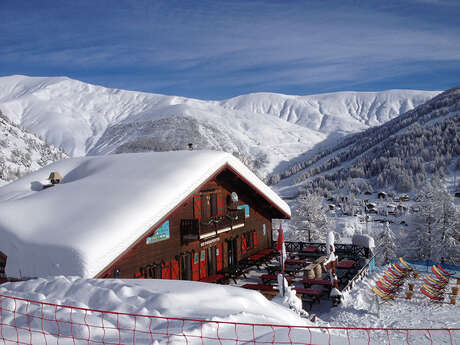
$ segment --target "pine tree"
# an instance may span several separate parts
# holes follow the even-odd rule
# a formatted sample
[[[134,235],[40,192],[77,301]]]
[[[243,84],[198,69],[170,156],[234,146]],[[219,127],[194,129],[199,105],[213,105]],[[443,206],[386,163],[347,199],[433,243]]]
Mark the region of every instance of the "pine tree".
[[[377,245],[380,251],[379,257],[381,261],[381,264],[386,264],[388,263],[397,256],[397,247],[396,245],[397,239],[395,235],[391,229],[387,221],[383,230],[377,241]]]
[[[311,241],[318,241],[323,242],[325,239],[332,226],[332,221],[327,214],[328,207],[323,204],[323,197],[318,194],[302,194],[297,199],[297,206],[294,210],[295,221],[296,225],[296,230],[293,231],[292,236],[297,240],[304,241],[308,241],[310,236]]]
[[[430,183],[425,184],[415,198],[420,203],[420,212],[413,217],[411,221],[414,225],[411,234],[408,238],[411,243],[414,250],[415,258],[423,260],[442,261],[454,264],[460,264],[460,255],[459,250],[460,242],[460,214],[454,204],[452,196],[446,191],[444,186],[435,179]]]

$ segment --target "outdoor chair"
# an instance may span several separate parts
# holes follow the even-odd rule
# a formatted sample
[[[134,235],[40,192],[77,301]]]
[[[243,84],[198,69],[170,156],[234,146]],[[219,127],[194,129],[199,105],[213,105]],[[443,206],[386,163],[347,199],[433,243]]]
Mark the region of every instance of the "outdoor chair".
[[[385,301],[393,300],[395,297],[395,295],[393,294],[387,294],[380,290],[375,286],[373,288],[374,293]]]
[[[455,275],[454,273],[450,273],[443,269],[441,265],[439,264],[438,263],[437,268],[446,276],[451,276]]]
[[[423,286],[422,286],[420,290],[422,293],[433,301],[439,301],[437,302],[444,300],[444,297],[442,296],[438,296],[431,294],[426,290],[425,290]]]
[[[412,271],[415,269],[407,263],[401,256],[399,259],[399,260],[402,265],[410,271]]]

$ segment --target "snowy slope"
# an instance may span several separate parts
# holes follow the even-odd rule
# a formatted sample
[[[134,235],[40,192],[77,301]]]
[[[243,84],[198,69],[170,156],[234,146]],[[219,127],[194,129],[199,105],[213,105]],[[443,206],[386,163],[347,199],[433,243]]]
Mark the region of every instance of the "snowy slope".
[[[0,77],[0,109],[14,122],[45,138],[48,142],[61,147],[72,156],[118,152],[182,149],[190,142],[200,149],[212,149],[235,153],[248,164],[264,176],[282,161],[289,160],[308,150],[331,134],[343,134],[359,131],[371,125],[376,125],[396,116],[400,111],[404,111],[433,97],[438,92],[418,91],[393,91],[374,93],[343,93],[308,96],[288,96],[276,94],[253,94],[222,101],[203,101],[194,99],[105,88],[62,77],[56,78],[43,78],[20,76]]]
[[[290,216],[290,210],[286,203],[231,154],[211,151],[175,151],[83,157],[63,160],[28,175],[0,189],[0,250],[8,255],[7,273],[12,276],[38,276],[62,274],[69,274],[91,277],[96,275],[167,214],[171,210],[179,204],[221,167],[228,165],[242,176],[268,200],[285,214]],[[50,171],[58,171],[63,177],[62,184],[43,190],[35,187],[49,176]]]
[[[373,126],[380,125],[390,120],[439,94],[438,91],[391,90],[379,92],[342,92],[303,96],[293,96],[269,93],[260,93],[244,95],[221,102],[224,107],[236,110],[241,110],[264,114],[269,114],[297,124],[323,133],[330,134],[338,131],[348,133],[353,132]]]
[[[0,186],[9,182],[19,177],[28,172],[36,170],[48,164],[68,156],[65,153],[58,149],[48,144],[34,135],[16,126],[8,121],[8,119],[2,117],[0,112]]]
[[[364,177],[377,188],[393,188],[399,192],[409,192],[411,188],[420,186],[420,182],[424,181],[432,175],[440,172],[447,174],[456,164],[460,152],[458,147],[460,112],[460,87],[455,87],[440,94],[431,100],[381,125],[347,137],[325,150],[316,154],[311,152],[307,153],[303,159],[299,159],[286,164],[287,168],[279,174],[281,181],[277,187],[282,195],[293,195],[296,189],[303,185],[307,185],[313,182],[317,184],[314,188],[321,189],[343,188],[348,182],[350,177],[355,178],[358,185]],[[402,183],[406,176],[408,181],[407,190],[403,190]]]

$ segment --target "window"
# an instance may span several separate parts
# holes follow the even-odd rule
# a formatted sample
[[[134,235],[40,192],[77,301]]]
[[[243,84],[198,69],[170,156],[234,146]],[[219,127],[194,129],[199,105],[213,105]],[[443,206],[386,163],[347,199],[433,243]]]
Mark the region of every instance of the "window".
[[[215,193],[211,193],[210,196],[210,211],[211,209],[210,215],[211,217],[215,217],[217,214],[217,194]]]
[[[244,249],[249,250],[254,248],[254,230],[253,230],[243,234],[243,237]]]
[[[194,210],[195,218],[200,219],[207,221],[211,218],[215,218],[224,215],[224,194],[221,190],[215,189],[201,191],[199,195],[194,195]]]

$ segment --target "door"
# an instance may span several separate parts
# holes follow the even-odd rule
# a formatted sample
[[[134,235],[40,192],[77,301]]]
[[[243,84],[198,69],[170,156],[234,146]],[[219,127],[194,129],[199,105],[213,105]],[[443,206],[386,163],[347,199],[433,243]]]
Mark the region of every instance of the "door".
[[[228,266],[234,266],[237,262],[237,240],[235,239],[233,239],[228,241]]]
[[[181,258],[181,264],[182,280],[193,280],[192,271],[192,255],[189,253],[185,253]]]
[[[208,275],[215,275],[217,271],[216,269],[217,269],[216,251],[216,247],[214,246],[207,248],[207,253],[208,271]]]

